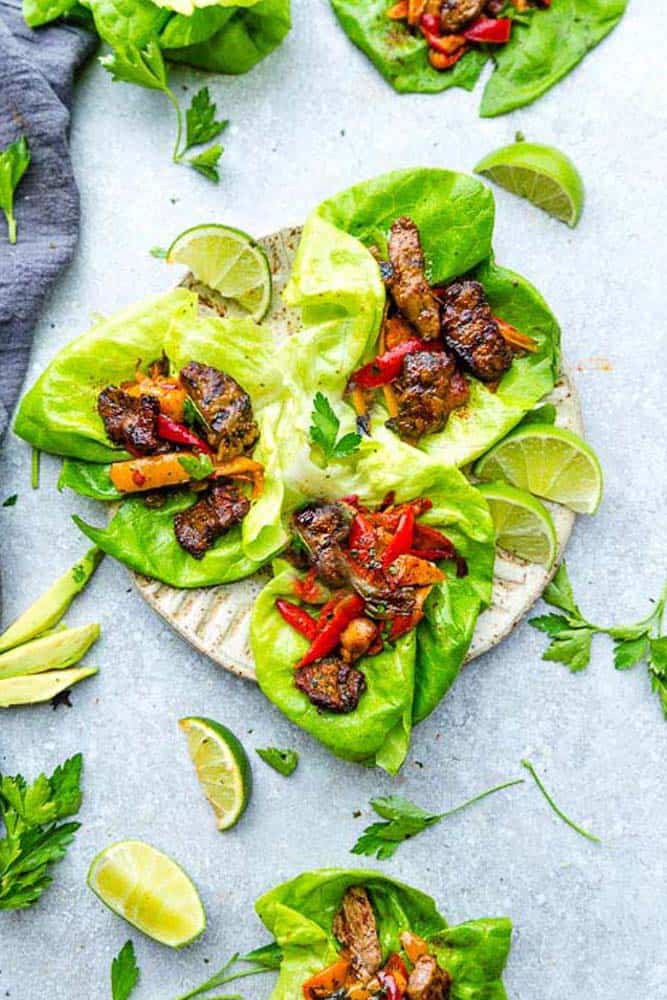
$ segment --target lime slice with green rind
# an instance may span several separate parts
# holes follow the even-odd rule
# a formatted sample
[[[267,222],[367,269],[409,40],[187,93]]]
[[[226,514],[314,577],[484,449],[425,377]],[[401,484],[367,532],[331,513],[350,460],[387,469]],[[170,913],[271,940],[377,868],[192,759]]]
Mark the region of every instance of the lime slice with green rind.
[[[585,192],[581,176],[570,159],[554,147],[521,141],[501,148],[490,154],[477,164],[474,171],[485,176],[510,192],[527,199],[541,209],[573,228],[579,221],[584,204]]]
[[[599,460],[588,444],[572,431],[546,424],[532,424],[513,432],[500,442],[477,462],[473,471],[478,478],[488,481],[503,481],[541,497],[564,505],[578,513],[592,514],[596,511],[602,498],[603,478]]]
[[[496,545],[525,560],[550,568],[556,557],[558,545],[556,531],[550,514],[544,505],[529,493],[501,482],[479,484],[478,488],[489,505],[496,535]]]
[[[218,224],[204,224],[186,230],[175,239],[167,253],[167,263],[178,263],[187,266],[198,281],[227,298],[232,299],[249,312],[254,320],[258,322],[265,316],[270,306],[272,291],[271,271],[265,251],[249,234],[234,228]]]
[[[174,948],[181,948],[201,935],[206,925],[205,913],[197,890],[183,869],[164,853],[141,840],[125,840],[113,844],[98,854],[90,866],[87,883],[92,890],[112,911],[155,940]]]
[[[248,805],[252,789],[252,776],[249,762],[243,746],[227,727],[211,719],[199,717],[191,717],[180,720],[179,725],[187,736],[189,752],[203,791],[214,811],[218,829],[222,831],[230,829],[237,823]]]

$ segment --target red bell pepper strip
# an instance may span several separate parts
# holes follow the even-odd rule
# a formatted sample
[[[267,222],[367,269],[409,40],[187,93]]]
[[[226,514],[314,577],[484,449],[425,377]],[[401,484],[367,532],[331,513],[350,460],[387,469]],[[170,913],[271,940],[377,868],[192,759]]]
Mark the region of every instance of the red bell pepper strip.
[[[161,412],[158,416],[158,435],[162,438],[169,441],[187,446],[195,450],[208,455],[213,455],[213,450],[206,441],[183,424],[181,424]]]
[[[356,592],[344,596],[337,604],[331,615],[326,615],[326,622],[323,627],[319,628],[310,647],[298,664],[297,668],[305,667],[331,653],[338,644],[342,633],[349,623],[363,612],[365,605],[364,600]]]
[[[408,553],[412,547],[413,541],[415,516],[413,507],[408,506],[404,512],[400,516],[396,532],[384,552],[382,558],[382,567],[386,570],[401,555]]]
[[[417,524],[415,528],[412,554],[428,559],[434,560],[454,558],[456,554],[454,546],[450,540],[438,530],[427,525]],[[435,555],[430,553],[443,553]]]
[[[363,561],[368,558],[371,549],[375,546],[376,540],[376,534],[372,524],[369,521],[362,513],[358,513],[353,519],[347,544],[350,551],[356,555],[361,557]]]
[[[403,1000],[405,994],[404,990],[399,985],[395,976],[391,972],[383,971],[377,972],[377,979],[383,989],[383,995],[386,1000]]]
[[[426,31],[436,36],[440,34],[440,19],[437,15],[426,12],[421,16],[420,23],[420,27]]]
[[[496,19],[492,18],[480,17],[470,25],[467,29],[463,31],[463,35],[467,40],[480,43],[504,44],[508,42],[511,36],[512,26],[512,20],[509,18],[500,18]]]
[[[429,48],[456,61],[460,56],[465,46],[465,42],[464,37],[450,34],[442,36],[429,30],[422,24],[421,31],[428,44]]]
[[[403,360],[409,354],[430,349],[425,343],[415,338],[404,342],[378,356],[373,360],[355,372],[350,378],[350,382],[363,388],[376,388],[389,383],[398,377],[401,373]]]
[[[318,629],[318,622],[313,618],[304,610],[298,606],[288,601],[279,598],[275,603],[275,607],[285,621],[303,636],[311,642],[315,639]]]

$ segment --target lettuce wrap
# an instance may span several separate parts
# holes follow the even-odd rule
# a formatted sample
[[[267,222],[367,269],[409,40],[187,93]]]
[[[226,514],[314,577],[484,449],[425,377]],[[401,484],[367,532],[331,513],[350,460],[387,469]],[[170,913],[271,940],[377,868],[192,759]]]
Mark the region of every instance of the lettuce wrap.
[[[97,409],[97,397],[102,387],[132,378],[138,358],[148,362],[165,351],[176,371],[192,359],[220,368],[237,380],[250,395],[261,437],[253,455],[265,466],[265,488],[242,522],[217,541],[201,560],[194,559],[177,543],[173,527],[173,515],[195,503],[198,496],[186,488],[170,494],[162,507],[147,507],[141,496],[125,499],[107,528],[95,528],[76,518],[77,525],[104,550],[137,571],[178,587],[194,587],[230,582],[252,574],[285,543],[280,518],[283,489],[275,474],[276,460],[271,434],[283,379],[273,363],[274,343],[270,330],[249,320],[199,316],[197,295],[185,289],[178,289],[128,308],[103,321],[61,350],[21,401],[14,431],[36,448],[67,457],[58,484],[92,498],[109,501],[122,499],[109,477],[110,462],[132,457],[111,443]]]
[[[458,578],[453,562],[442,563],[447,579],[435,586],[427,600],[424,618],[416,628],[376,656],[365,657],[357,664],[365,676],[367,688],[355,710],[346,715],[321,714],[294,683],[294,667],[309,644],[275,611],[275,600],[281,597],[294,598],[294,580],[300,574],[283,560],[275,566],[275,576],[259,595],[251,618],[251,640],[258,682],[264,693],[282,712],[342,758],[376,764],[394,775],[407,755],[412,726],[432,712],[456,679],[467,651],[480,610],[490,602],[494,560],[494,532],[489,510],[482,496],[456,468],[448,468],[405,444],[383,427],[376,438],[363,440],[357,455],[320,468],[309,451],[307,410],[292,397],[285,405],[276,431],[284,491],[284,516],[313,497],[334,499],[356,493],[364,504],[377,505],[389,491],[395,491],[397,502],[428,496],[434,506],[419,520],[444,531],[468,565],[468,575]]]
[[[452,977],[450,1000],[506,1000],[507,995],[501,979],[510,950],[512,927],[509,918],[489,918],[470,921],[450,928],[431,897],[398,881],[369,870],[324,869],[303,874],[265,894],[256,903],[257,913],[282,950],[283,957],[277,982],[270,1000],[302,1000],[302,983],[334,962],[341,952],[332,928],[334,918],[348,889],[354,885],[367,889],[374,910],[383,958],[401,949],[400,934],[408,930],[429,942],[429,950]]]
[[[509,3],[503,16],[512,16],[514,20],[511,38],[507,44],[500,46],[474,46],[450,70],[438,71],[429,64],[427,42],[418,31],[411,33],[403,22],[390,20],[386,14],[392,5],[391,0],[332,0],[332,5],[339,22],[354,44],[366,54],[386,80],[399,92],[433,93],[456,87],[473,90],[488,60],[493,60],[494,70],[484,89],[480,111],[481,117],[493,117],[532,103],[576,67],[595,46],[617,26],[625,11],[628,0],[556,0],[547,11],[536,9],[520,15]]]
[[[397,171],[361,183],[322,203],[307,219],[292,274],[284,295],[288,304],[301,310],[303,330],[289,341],[297,383],[311,394],[319,389],[341,399],[351,373],[374,355],[386,297],[377,264],[368,246],[385,253],[388,229],[399,216],[408,215],[418,226],[427,262],[429,283],[435,285],[465,274],[482,283],[493,313],[536,341],[537,352],[516,357],[495,391],[469,375],[470,398],[466,405],[452,412],[443,431],[422,437],[418,446],[443,464],[461,466],[478,457],[502,437],[554,386],[560,363],[560,333],[558,323],[538,291],[524,278],[497,265],[492,254],[494,202],[492,193],[478,180],[463,174],[438,169],[421,168]],[[389,416],[378,401],[372,413],[374,436]]]

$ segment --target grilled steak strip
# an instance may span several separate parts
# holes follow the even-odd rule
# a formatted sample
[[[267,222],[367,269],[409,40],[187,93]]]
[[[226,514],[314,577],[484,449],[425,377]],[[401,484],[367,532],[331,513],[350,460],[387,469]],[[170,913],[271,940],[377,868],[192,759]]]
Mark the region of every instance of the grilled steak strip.
[[[159,401],[151,396],[131,396],[123,390],[114,386],[108,386],[98,395],[98,412],[104,423],[107,434],[112,441],[136,453],[149,454],[157,451],[161,444],[158,434]]]
[[[469,23],[482,14],[487,6],[487,0],[443,0],[440,17],[442,34],[448,34],[457,33],[469,25]]]
[[[426,434],[438,432],[444,428],[449,414],[454,409],[465,404],[468,397],[468,385],[466,379],[458,370],[454,359],[451,354],[444,352],[419,352],[407,356],[404,360],[401,375],[392,383],[398,406],[398,415],[387,422],[387,426],[405,440],[416,441]]]
[[[414,222],[408,217],[401,217],[392,224],[388,244],[391,271],[387,283],[398,309],[415,328],[423,339],[428,341],[436,339],[440,336],[440,303],[430,287],[425,274],[425,262],[418,229]]]
[[[352,970],[362,983],[367,983],[379,969],[382,963],[382,955],[375,917],[367,891],[361,886],[352,886],[346,892],[339,910],[334,919],[333,930],[335,936],[350,954]]]
[[[348,540],[352,517],[352,513],[346,505],[338,502],[315,501],[303,507],[294,514],[292,520],[292,528],[308,549],[310,565],[314,567],[323,583],[334,588],[343,586],[348,578],[347,563],[341,548]]]
[[[215,368],[192,360],[180,373],[180,379],[207,424],[207,438],[210,445],[216,449],[219,461],[226,461],[243,454],[249,454],[257,442],[259,431],[253,416],[252,404],[249,396],[233,378]]]
[[[328,656],[308,666],[298,669],[295,674],[295,686],[302,691],[317,708],[338,714],[346,714],[356,709],[360,698],[365,689],[365,678],[361,672],[337,656]]]
[[[448,1000],[450,994],[451,978],[449,973],[439,967],[434,957],[430,955],[424,955],[419,958],[410,974],[406,994],[407,1000]]]
[[[446,287],[443,293],[443,312],[442,331],[445,344],[451,349],[462,364],[482,381],[496,381],[509,369],[512,362],[512,353],[499,331],[482,285],[475,280],[456,280]]]
[[[224,481],[215,482],[207,494],[188,509],[175,515],[174,524],[176,537],[181,547],[196,559],[201,559],[220,537],[246,516],[250,507],[249,500],[233,485]]]

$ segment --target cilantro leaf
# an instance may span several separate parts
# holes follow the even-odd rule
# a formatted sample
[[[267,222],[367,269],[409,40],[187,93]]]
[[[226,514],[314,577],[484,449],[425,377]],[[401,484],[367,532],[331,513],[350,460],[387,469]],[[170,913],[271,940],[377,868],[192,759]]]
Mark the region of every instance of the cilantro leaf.
[[[13,507],[16,503],[18,499],[18,494],[13,494],[5,499],[2,503],[2,507]]]
[[[579,628],[568,628],[561,630],[544,653],[542,659],[549,661],[560,662],[568,666],[571,672],[576,673],[586,668],[590,661],[591,646],[594,630],[586,627]]]
[[[543,595],[545,602],[566,611],[574,618],[584,622],[580,611],[574,600],[574,596],[565,560],[560,565],[553,579],[547,587]]]
[[[554,637],[571,628],[569,620],[563,616],[550,613],[550,614],[529,619],[530,624],[537,629],[544,632],[549,636]]]
[[[196,456],[184,454],[178,456],[178,462],[191,478],[198,481],[208,478],[214,472],[214,467],[210,457],[204,454],[200,454]]]
[[[614,645],[614,665],[617,670],[625,670],[630,669],[636,665],[645,658],[649,645],[649,640],[647,634],[643,634],[636,638],[624,640],[620,639],[615,640]]]
[[[313,400],[310,433],[311,441],[321,450],[326,464],[329,460],[345,458],[357,451],[361,442],[361,436],[354,432],[347,433],[339,439],[340,422],[327,397],[322,393],[318,391]]]
[[[160,47],[155,40],[151,39],[143,49],[129,43],[121,49],[113,49],[111,53],[100,58],[100,63],[112,76],[113,82],[121,82],[132,83],[148,89],[169,92],[167,71]]]
[[[111,968],[111,978],[112,1000],[127,1000],[134,989],[139,978],[139,969],[136,963],[134,947],[132,941],[128,940],[118,954],[113,960]]]
[[[219,161],[224,151],[224,147],[218,144],[214,144],[196,156],[185,160],[191,167],[216,184],[219,180],[219,173],[217,167]]]
[[[386,860],[392,857],[402,842],[422,832],[428,828],[497,792],[515,785],[523,783],[523,779],[515,779],[487,789],[468,800],[443,813],[431,814],[409,800],[397,795],[380,797],[370,801],[372,809],[385,821],[372,823],[362,833],[352,848],[351,853],[358,855],[375,856],[377,860]]]
[[[15,191],[30,163],[31,156],[26,138],[23,136],[0,152],[0,207],[3,211],[7,222],[9,243],[15,245],[17,238],[17,226],[13,209]]]
[[[299,757],[296,751],[289,749],[280,749],[273,747],[266,748],[257,748],[256,751],[260,758],[269,766],[282,775],[288,777],[294,772],[298,764]]]
[[[206,143],[217,137],[228,125],[228,120],[216,120],[217,105],[211,100],[208,87],[204,87],[193,96],[190,107],[186,111],[186,142],[183,153],[194,146]]]
[[[79,826],[76,822],[57,824],[60,820],[77,812],[81,803],[81,788],[82,756],[77,754],[55,769],[50,778],[42,773],[30,784],[19,774],[14,777],[0,774],[0,816],[5,828],[5,837],[0,840],[0,910],[19,909],[32,905],[51,884],[50,866],[63,857]]]

